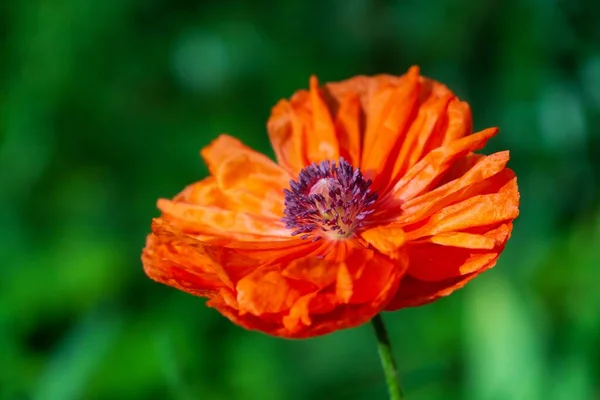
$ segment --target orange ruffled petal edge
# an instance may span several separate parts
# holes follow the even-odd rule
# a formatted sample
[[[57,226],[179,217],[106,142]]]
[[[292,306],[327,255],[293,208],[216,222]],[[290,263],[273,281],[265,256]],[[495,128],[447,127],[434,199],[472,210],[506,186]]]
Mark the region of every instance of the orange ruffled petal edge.
[[[246,147],[236,139],[223,134],[201,152],[212,176],[185,188],[174,200],[159,199],[161,218],[155,219],[142,256],[145,271],[151,279],[209,299],[208,303],[239,326],[277,336],[296,338],[315,336],[365,323],[380,311],[425,304],[452,292],[495,264],[511,233],[513,220],[518,216],[519,194],[514,173],[506,167],[510,155],[505,151],[486,156],[473,154],[498,132],[494,127],[471,135],[471,115],[468,104],[459,100],[444,85],[421,76],[415,66],[404,76],[359,77],[319,87],[316,78],[311,78],[309,91],[302,91],[276,105],[267,125],[278,163]],[[370,178],[380,197],[364,226],[348,239],[311,241],[294,238],[281,221],[284,207],[283,191],[309,163],[335,159],[343,157]]]
[[[346,242],[340,242],[329,249],[331,256],[327,258],[306,256],[315,252],[320,245],[300,240],[273,242],[237,243],[211,245],[178,231],[162,219],[155,219],[152,225],[153,233],[148,238],[142,258],[146,273],[153,279],[192,294],[209,298],[207,305],[215,308],[235,323],[248,329],[259,330],[276,336],[300,338],[325,334],[339,329],[352,327],[367,322],[391,300],[407,265],[405,260],[395,262],[375,251],[362,248]]]

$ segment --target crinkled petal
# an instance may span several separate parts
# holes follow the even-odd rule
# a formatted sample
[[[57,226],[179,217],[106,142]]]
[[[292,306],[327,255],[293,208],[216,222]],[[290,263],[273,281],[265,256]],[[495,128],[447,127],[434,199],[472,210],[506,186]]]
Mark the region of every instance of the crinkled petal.
[[[341,262],[338,266],[337,271],[335,293],[336,293],[336,297],[340,303],[346,304],[349,303],[354,294],[354,284],[352,275],[351,275],[345,262]]]
[[[455,132],[448,132],[447,126],[451,123],[463,127],[462,136],[470,133],[470,126],[465,121],[465,116],[455,116],[451,111],[458,104],[463,104],[443,85],[434,85],[431,95],[420,105],[417,116],[411,125],[401,145],[401,149],[394,163],[390,183],[396,182],[402,176],[426,154],[433,149],[440,146],[448,136],[456,134]],[[451,117],[460,119],[460,125]]]
[[[401,214],[397,221],[407,224],[416,221],[446,206],[466,199],[477,194],[493,193],[498,190],[514,177],[513,172],[505,168],[509,158],[509,152],[505,151],[486,156],[468,157],[473,164],[463,164],[463,171],[451,171],[458,174],[456,178],[422,195],[407,201],[401,205]]]
[[[398,258],[400,254],[399,251],[405,243],[405,232],[399,225],[383,225],[381,226],[377,226],[366,230],[361,233],[361,237],[372,247],[394,259]]]
[[[431,236],[424,240],[433,244],[445,246],[460,247],[471,249],[483,249],[487,250],[492,249],[497,245],[496,240],[493,239],[484,235],[461,232],[447,232]]]
[[[474,151],[483,148],[488,140],[498,132],[497,128],[490,128],[455,141],[445,146],[437,148],[429,153],[409,170],[406,175],[401,178],[392,190],[391,197],[401,203],[405,202],[422,194],[427,190],[432,188],[439,179],[452,165],[456,161]]]
[[[258,316],[267,313],[276,313],[290,309],[293,305],[302,295],[301,281],[294,281],[283,276],[277,268],[273,267],[261,267],[247,275],[238,282],[236,287],[237,297],[237,302],[240,314],[249,313]]]
[[[476,227],[489,226],[514,220],[519,215],[519,194],[515,177],[496,193],[476,195],[458,203],[445,207],[431,215],[424,224],[413,229],[405,227],[407,241],[415,240],[425,236],[435,235],[444,232],[451,232],[460,231]]]
[[[163,217],[167,218],[170,222],[186,232],[229,237],[244,240],[258,239],[268,237],[275,238],[284,238],[289,237],[289,230],[284,227],[282,222],[275,219],[212,206],[205,206],[174,201],[164,199],[160,199],[157,204],[158,208],[163,212]]]
[[[362,170],[375,178],[375,187],[380,187],[378,180],[386,180],[390,178],[386,169],[398,146],[402,143],[400,139],[404,136],[414,117],[414,113],[418,106],[418,96],[420,88],[419,71],[418,67],[412,67],[407,74],[399,79],[397,86],[385,89],[375,95],[369,104],[366,113],[370,119],[365,132],[361,166]]]
[[[153,233],[148,236],[146,244],[142,254],[142,260],[145,272],[152,279],[195,295],[210,296],[221,287],[232,286],[232,281],[222,265],[215,261],[214,257],[215,249],[172,229],[167,223],[161,220],[153,220]]]
[[[294,176],[308,163],[326,160],[336,160],[341,156],[362,170],[368,176],[374,180],[374,187],[384,194],[410,169],[427,154],[441,146],[449,146],[455,141],[470,134],[472,128],[470,108],[467,103],[459,101],[453,93],[444,85],[420,75],[419,68],[414,65],[405,75],[399,76],[380,75],[371,77],[359,76],[341,82],[329,83],[319,89],[316,77],[311,77],[309,91],[301,90],[295,93],[290,100],[282,100],[274,107],[268,125],[269,135],[279,163]]]
[[[310,91],[298,91],[290,101],[282,100],[274,107],[267,125],[270,139],[277,157],[278,163],[294,176],[307,165],[313,162],[320,162],[326,160],[339,160],[339,146],[334,123],[330,110],[324,99],[318,84],[317,78],[313,76],[310,80]]]
[[[360,99],[356,93],[349,93],[340,99],[339,107],[336,114],[334,123],[338,139],[340,156],[347,160],[351,164],[356,166],[360,165],[362,134],[361,130],[363,121]]]
[[[476,275],[492,267],[503,250],[512,228],[512,221],[518,216],[519,196],[516,180],[513,172],[505,167],[508,160],[508,152],[503,152],[488,156],[468,156],[464,161],[460,159],[460,166],[454,165],[448,170],[449,176],[444,177],[445,183],[435,189],[407,201],[394,213],[399,214],[390,225],[375,228],[384,232],[378,242],[371,240],[375,247],[388,253],[394,249],[392,241],[386,238],[393,237],[393,229],[401,230],[404,234],[402,243],[409,260],[409,267],[394,300],[387,308],[392,310],[408,306],[423,304],[448,294],[462,286]]]
[[[293,176],[296,176],[301,169],[305,167],[308,163],[305,152],[304,133],[305,126],[294,114],[293,108],[289,101],[285,100],[281,100],[273,108],[269,119],[267,125],[268,134],[279,165],[280,165]],[[308,97],[306,92],[300,92],[296,96]]]
[[[295,305],[299,300],[312,292],[315,297],[309,304],[311,312],[326,313],[340,306],[351,302],[351,298],[355,293],[353,285],[358,285],[357,296],[364,292],[359,286],[369,286],[369,296],[379,297],[393,274],[389,272],[391,263],[385,264],[385,260],[374,263],[364,262],[374,257],[374,253],[341,241],[333,248],[322,243],[292,239],[288,241],[262,242],[245,242],[233,241],[229,243],[216,245],[207,244],[184,233],[164,220],[158,219],[153,222],[153,232],[150,236],[142,257],[146,273],[153,279],[192,294],[210,298],[209,305],[218,308],[222,313],[243,326],[269,332],[274,329],[279,336],[295,337],[298,330],[304,330],[300,335],[315,336],[309,326],[291,324],[289,317],[284,324],[284,318],[301,309],[301,304]],[[306,278],[312,275],[318,280],[323,279],[316,273],[285,274],[281,271],[295,270],[286,265],[297,263],[304,258],[308,258],[305,268],[315,268],[316,272],[323,271],[321,264],[336,272],[332,282],[322,282],[321,288]],[[381,270],[383,274],[379,283],[361,271],[366,267]],[[346,257],[351,257],[353,261],[359,263],[349,268],[341,261]],[[361,298],[354,297],[353,303],[360,302]],[[294,325],[293,332],[285,330]],[[399,273],[394,278],[397,284]],[[364,301],[372,301],[368,296]],[[331,292],[327,293],[329,285]]]
[[[297,239],[290,239],[286,241],[278,241],[242,242],[234,240],[224,241],[217,244],[197,239],[185,233],[176,226],[163,219],[154,219],[152,225],[152,233],[148,238],[142,257],[144,268],[148,276],[155,280],[193,294],[210,293],[222,287],[234,288],[236,283],[259,268],[289,262],[315,250],[318,244]]]
[[[320,290],[332,285],[336,280],[338,272],[336,268],[332,268],[331,264],[325,263],[322,259],[311,257],[305,257],[291,261],[285,268],[283,271],[283,275],[294,279],[309,282],[314,285]]]
[[[239,140],[227,135],[221,135],[201,151],[203,157],[221,193],[227,198],[229,206],[243,212],[277,219],[283,214],[283,189],[289,186],[290,175],[282,168],[265,156],[243,145]],[[206,205],[201,199],[196,197],[200,205]]]
[[[468,233],[459,233],[448,235],[438,235],[410,245],[406,248],[409,259],[409,267],[406,274],[403,278],[395,297],[386,309],[393,310],[405,307],[422,305],[435,300],[440,297],[448,295],[457,289],[461,288],[470,280],[479,274],[493,267],[504,248],[510,236],[512,229],[512,223],[507,223],[494,228],[481,228],[474,230],[480,232]]]
[[[292,260],[283,268],[283,273],[286,277],[311,283],[320,290],[327,288],[329,286],[343,286],[346,282],[336,283],[341,279],[343,280],[349,276],[348,267],[345,263],[347,259],[353,258],[353,265],[358,265],[364,267],[372,258],[374,253],[370,250],[366,250],[356,243],[348,241],[339,241],[331,243],[321,243],[312,249],[312,252],[307,252],[301,257]],[[354,277],[358,277],[361,273],[358,271],[354,271]],[[345,270],[340,272],[340,268]],[[349,283],[348,287],[353,286]]]
[[[498,250],[503,249],[506,241],[510,234],[511,225],[505,224],[481,234],[471,234],[470,241],[460,242],[456,241],[445,244],[436,244],[435,239],[411,244],[407,249],[410,262],[408,273],[415,278],[425,281],[439,281],[474,272],[486,265],[493,259],[498,256]],[[473,242],[478,235],[480,244],[487,239],[495,245],[491,248],[477,248],[482,246],[475,246]]]
[[[442,297],[447,296],[466,285],[469,281],[477,276],[481,273],[493,267],[496,263],[502,248],[497,248],[496,253],[490,253],[486,256],[487,262],[478,264],[478,269],[472,272],[464,274],[456,274],[449,278],[438,280],[422,280],[415,277],[409,272],[405,274],[392,301],[386,307],[386,311],[394,311],[402,308],[420,306],[434,301]]]
[[[209,241],[218,238],[224,238],[236,240],[283,240],[289,237],[289,232],[281,221],[284,204],[283,188],[289,185],[289,174],[279,166],[264,156],[246,147],[239,140],[222,134],[201,152],[213,176],[188,186],[172,200],[162,199],[158,200],[158,207],[163,213],[163,218],[184,232]]]
[[[312,129],[306,132],[305,140],[306,144],[307,158],[309,162],[318,162],[326,160],[339,160],[339,147],[334,125],[329,109],[323,99],[318,84],[318,79],[313,75],[310,80],[310,95],[312,115]]]
[[[454,141],[470,134],[472,129],[471,111],[467,103],[461,101],[444,85],[420,75],[418,67],[411,67],[405,75],[399,77],[384,75],[369,77],[359,76],[345,81],[327,84],[323,87],[327,104],[337,121],[344,122],[335,124],[341,154],[375,180],[374,185],[381,193],[385,192],[426,154],[438,147],[448,145]],[[353,143],[347,146],[352,152],[346,150],[345,146],[347,142]],[[360,105],[360,110],[356,109],[357,100]],[[363,145],[356,146],[355,142]]]
[[[301,278],[314,276],[306,271],[295,270],[299,275],[292,277],[290,273],[295,268],[285,267],[285,273],[278,274],[277,269],[269,268],[261,269],[249,278],[249,282],[241,281],[238,285],[238,305],[218,295],[213,297],[208,304],[217,309],[235,323],[248,329],[258,330],[277,336],[292,338],[301,338],[322,335],[340,329],[349,328],[365,323],[384,308],[393,296],[399,281],[407,267],[406,259],[400,260],[392,260],[382,254],[357,246],[350,245],[341,251],[347,255],[345,263],[340,264],[335,256],[332,261],[327,257],[304,263],[305,268],[311,265],[320,270],[332,269],[336,272],[329,285],[311,287]],[[239,287],[240,283],[243,287],[243,296],[240,302]]]

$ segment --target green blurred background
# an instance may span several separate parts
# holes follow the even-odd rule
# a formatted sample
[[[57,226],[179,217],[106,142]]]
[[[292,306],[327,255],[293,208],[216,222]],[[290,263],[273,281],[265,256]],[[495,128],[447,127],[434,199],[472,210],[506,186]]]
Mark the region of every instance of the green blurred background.
[[[313,72],[323,81],[340,80],[357,74],[404,73],[411,64],[419,64],[424,74],[446,83],[473,107],[475,127],[501,126],[501,133],[485,151],[510,149],[522,192],[522,208],[514,234],[498,266],[455,295],[428,306],[385,314],[409,399],[533,400],[600,399],[600,248],[600,193],[600,3],[564,0],[455,0],[427,1],[327,0],[323,1],[79,0],[0,1],[0,354],[0,400],[206,399],[210,400],[385,399],[385,386],[369,325],[306,341],[287,341],[236,328],[197,298],[149,281],[142,272],[140,255],[158,197],[170,197],[208,172],[197,152],[221,132],[231,133],[257,149],[270,153],[265,127],[271,105],[306,85]]]

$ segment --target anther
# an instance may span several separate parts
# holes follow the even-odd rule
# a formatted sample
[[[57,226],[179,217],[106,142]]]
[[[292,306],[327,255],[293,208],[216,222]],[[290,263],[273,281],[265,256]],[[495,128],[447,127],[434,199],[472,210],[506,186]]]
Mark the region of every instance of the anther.
[[[350,237],[355,231],[363,226],[368,215],[372,213],[372,206],[378,196],[370,190],[371,181],[364,179],[361,172],[343,159],[338,163],[327,161],[312,164],[300,171],[297,180],[290,181],[290,189],[284,190],[285,198],[284,220],[288,229],[293,229],[292,235],[301,235],[301,238],[317,240],[324,236],[335,239]]]

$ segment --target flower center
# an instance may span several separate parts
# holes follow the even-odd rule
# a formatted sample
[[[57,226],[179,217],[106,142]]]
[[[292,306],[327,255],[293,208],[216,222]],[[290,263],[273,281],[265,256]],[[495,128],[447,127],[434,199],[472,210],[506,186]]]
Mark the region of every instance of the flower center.
[[[297,180],[290,181],[290,189],[284,189],[285,199],[284,221],[288,229],[294,229],[291,235],[301,235],[302,240],[311,237],[316,241],[324,236],[334,239],[349,238],[356,230],[362,226],[366,217],[373,212],[371,207],[377,198],[377,194],[370,190],[371,180],[366,180],[358,168],[354,168],[342,158],[339,163],[326,161],[317,164],[313,163],[300,171]]]

